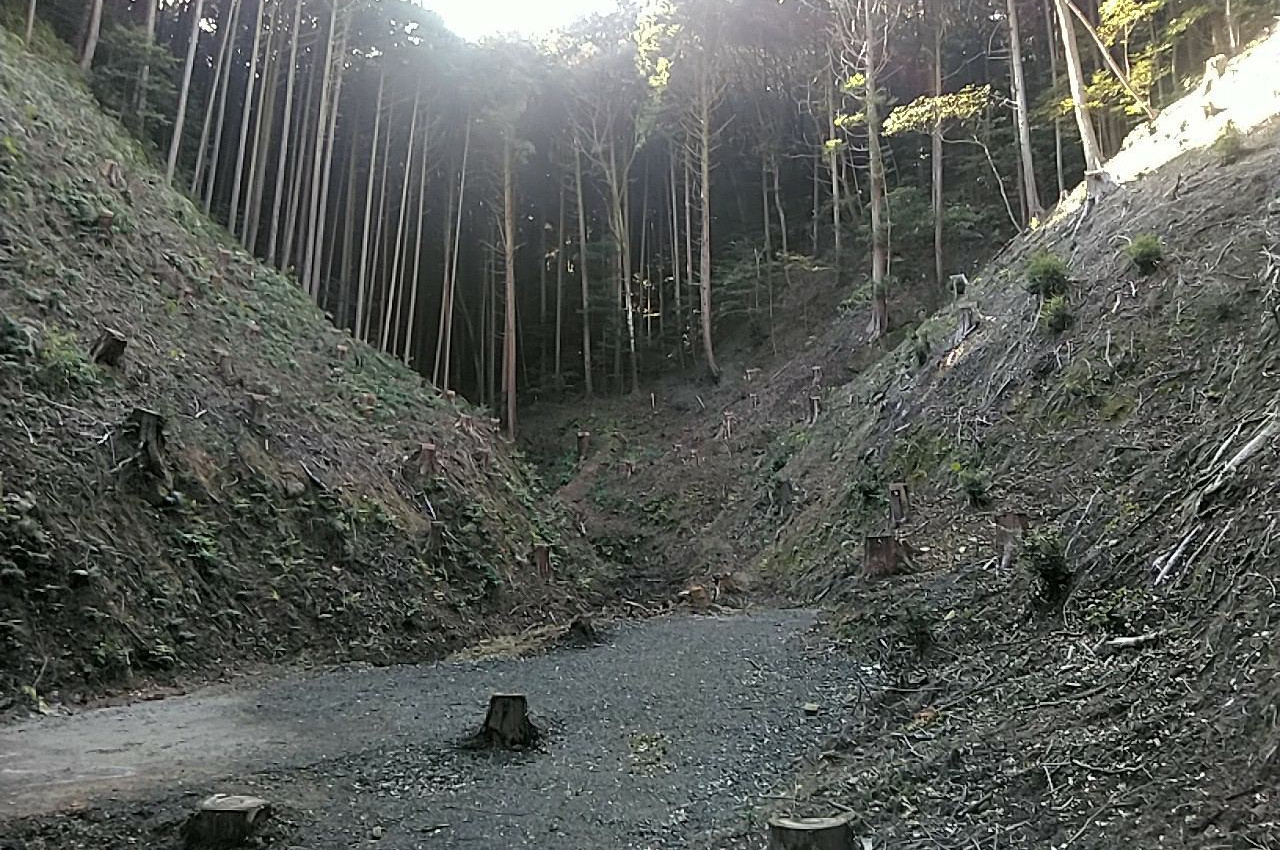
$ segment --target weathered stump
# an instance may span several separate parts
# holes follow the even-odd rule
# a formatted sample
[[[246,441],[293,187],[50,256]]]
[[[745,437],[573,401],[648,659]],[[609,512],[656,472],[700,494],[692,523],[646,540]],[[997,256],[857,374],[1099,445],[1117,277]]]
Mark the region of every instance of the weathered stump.
[[[753,382],[760,373],[760,368],[749,368],[745,370],[745,380],[749,383]]]
[[[551,547],[546,544],[540,543],[534,545],[532,553],[535,566],[539,575],[545,579],[550,579],[552,576],[551,553]]]
[[[811,375],[812,383],[816,386],[821,384],[823,372],[822,366],[814,365],[811,368]]]
[[[562,642],[568,645],[581,647],[594,646],[600,642],[599,632],[590,618],[583,616],[575,618],[570,624],[561,638]]]
[[[271,814],[270,804],[266,800],[250,796],[217,794],[203,800],[198,809],[186,822],[184,836],[187,846],[193,848],[229,848],[242,846]]]
[[[584,460],[589,453],[591,440],[591,432],[584,430],[580,430],[577,434],[577,457],[579,461]]]
[[[867,536],[864,545],[864,553],[863,574],[865,578],[872,580],[902,574],[910,568],[905,547],[901,541],[891,536]]]
[[[431,478],[438,472],[438,452],[437,445],[432,442],[422,443],[417,453],[418,475],[424,478]]]
[[[520,749],[536,745],[541,733],[528,717],[527,697],[522,694],[492,694],[483,727],[470,742],[475,746],[504,749]]]
[[[774,817],[769,820],[769,850],[854,850],[854,837],[849,815],[832,818],[806,818]]]
[[[756,393],[749,394],[750,406],[754,409],[759,408],[760,402],[759,395]]]
[[[821,407],[821,396],[814,395],[809,397],[809,408],[808,421],[810,425],[815,425],[820,415]]]
[[[93,362],[111,367],[116,367],[125,353],[128,341],[121,332],[106,327],[100,334],[90,351],[90,356]]]
[[[1007,512],[997,516],[997,545],[999,552],[1001,568],[1006,568],[1012,564],[1016,556],[1022,540],[1030,525],[1029,519],[1025,514],[1014,512]]]
[[[895,527],[900,525],[908,519],[910,508],[908,484],[901,482],[895,482],[888,485],[889,505],[891,522]]]
[[[98,227],[102,234],[109,236],[113,233],[113,225],[115,217],[115,213],[108,209],[102,209],[99,213],[97,220]]]
[[[955,348],[961,345],[978,327],[978,323],[976,309],[968,304],[958,308],[958,321],[956,330],[952,340],[952,347]]]

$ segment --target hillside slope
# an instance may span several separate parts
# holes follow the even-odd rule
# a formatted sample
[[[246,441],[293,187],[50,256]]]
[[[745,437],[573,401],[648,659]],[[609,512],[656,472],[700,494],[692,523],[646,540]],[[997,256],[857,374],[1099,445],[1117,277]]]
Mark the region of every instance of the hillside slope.
[[[60,690],[63,699],[119,686],[210,674],[265,661],[429,658],[461,642],[579,607],[599,563],[573,539],[484,415],[440,396],[419,377],[335,330],[291,282],[255,263],[179,194],[170,190],[116,123],[102,116],[69,63],[33,54],[0,29],[0,589],[0,693],[26,686],[28,700]],[[119,366],[95,363],[90,351],[107,328],[128,340]],[[535,570],[531,553],[538,543],[552,546],[551,571]],[[438,447],[434,471],[421,455],[428,442]]]

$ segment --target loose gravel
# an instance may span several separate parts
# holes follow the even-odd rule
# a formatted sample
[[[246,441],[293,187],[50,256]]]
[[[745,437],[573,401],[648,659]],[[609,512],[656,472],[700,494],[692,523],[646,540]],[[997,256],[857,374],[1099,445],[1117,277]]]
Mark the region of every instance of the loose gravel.
[[[138,800],[166,800],[140,809],[155,821],[145,827],[154,839],[167,830],[161,813],[211,792],[252,791],[280,804],[290,827],[279,846],[295,848],[547,848],[568,849],[703,847],[724,831],[751,830],[753,814],[778,793],[800,759],[817,752],[835,731],[853,679],[850,659],[809,646],[812,612],[783,611],[720,617],[679,616],[618,625],[598,646],[523,659],[335,672],[240,693],[179,698],[132,709],[115,709],[0,731],[0,755],[26,745],[23,782],[9,784],[0,761],[0,801],[11,804],[8,826],[36,846],[42,819],[87,787],[99,795],[95,808],[139,806]],[[537,750],[513,754],[468,750],[458,746],[482,721],[489,695],[495,692],[524,692],[546,737]],[[104,762],[133,773],[112,780],[81,748],[69,767],[77,739],[98,739]],[[164,731],[155,750],[147,749],[148,728]],[[76,846],[63,828],[58,846]],[[805,713],[806,702],[821,707],[816,715]],[[103,804],[101,794],[114,794],[119,802]]]

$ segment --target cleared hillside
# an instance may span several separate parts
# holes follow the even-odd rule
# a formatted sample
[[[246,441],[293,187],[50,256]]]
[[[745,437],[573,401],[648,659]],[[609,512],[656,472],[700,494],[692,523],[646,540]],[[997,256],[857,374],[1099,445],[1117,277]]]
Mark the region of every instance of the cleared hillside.
[[[66,699],[115,687],[202,676],[274,661],[365,659],[380,662],[433,657],[460,643],[576,609],[591,591],[597,561],[576,543],[484,413],[441,396],[418,376],[336,330],[289,280],[249,259],[181,195],[166,188],[142,152],[88,95],[70,63],[27,52],[13,35],[0,29],[0,600],[0,693],[25,687],[27,701]],[[94,362],[94,344],[108,328],[128,341],[117,366]],[[551,546],[551,570],[534,567],[536,545]],[[435,463],[423,457],[426,444],[435,445]]]

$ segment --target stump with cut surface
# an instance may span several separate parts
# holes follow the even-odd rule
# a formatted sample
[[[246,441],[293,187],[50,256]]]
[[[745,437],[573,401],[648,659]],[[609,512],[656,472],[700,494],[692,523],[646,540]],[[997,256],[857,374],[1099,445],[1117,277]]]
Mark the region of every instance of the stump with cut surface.
[[[854,838],[848,815],[834,818],[806,818],[774,817],[769,822],[769,850],[854,850]]]
[[[249,796],[217,794],[203,800],[198,809],[186,823],[184,834],[186,845],[191,848],[230,848],[242,846],[271,815],[271,807],[267,801],[260,798]]]
[[[910,570],[910,562],[906,545],[896,537],[888,536],[866,536],[864,550],[863,577],[869,580],[874,580],[899,575]]]
[[[121,332],[107,328],[102,331],[91,349],[90,356],[93,362],[111,367],[117,366],[124,354],[127,346],[127,339]]]
[[[474,746],[485,748],[512,749],[523,749],[535,745],[540,737],[540,731],[529,719],[527,697],[522,694],[492,694],[483,727],[469,742]]]

